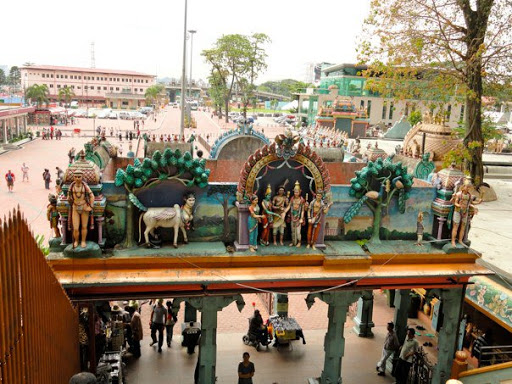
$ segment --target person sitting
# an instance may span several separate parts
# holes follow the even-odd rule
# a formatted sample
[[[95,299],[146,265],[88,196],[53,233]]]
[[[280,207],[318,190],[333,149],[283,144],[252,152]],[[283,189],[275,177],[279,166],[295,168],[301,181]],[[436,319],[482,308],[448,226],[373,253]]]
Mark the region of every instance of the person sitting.
[[[268,333],[267,328],[264,324],[263,319],[261,315],[259,310],[255,310],[253,317],[251,317],[249,325],[249,332],[248,332],[250,340],[260,342],[264,345],[268,345]]]

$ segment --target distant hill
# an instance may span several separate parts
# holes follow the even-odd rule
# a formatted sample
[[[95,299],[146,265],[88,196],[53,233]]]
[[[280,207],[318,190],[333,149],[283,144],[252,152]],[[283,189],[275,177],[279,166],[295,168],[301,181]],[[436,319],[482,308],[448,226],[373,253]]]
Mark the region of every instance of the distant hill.
[[[274,81],[268,81],[258,86],[257,90],[265,92],[269,92],[286,96],[290,96],[291,94],[296,92],[300,89],[304,89],[313,85],[307,83],[296,80],[290,79],[284,79],[286,80]]]

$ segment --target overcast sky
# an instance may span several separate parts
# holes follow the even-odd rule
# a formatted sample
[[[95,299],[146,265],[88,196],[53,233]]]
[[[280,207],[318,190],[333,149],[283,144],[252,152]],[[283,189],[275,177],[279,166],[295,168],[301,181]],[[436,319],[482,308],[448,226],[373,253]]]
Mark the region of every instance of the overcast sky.
[[[2,1],[2,35],[0,53],[0,65],[21,65],[27,61],[37,64],[91,67],[91,44],[94,40],[96,68],[123,69],[179,78],[181,74],[183,45],[184,0],[149,0],[145,1],[123,0],[96,0],[78,1],[56,0],[28,0],[22,3],[11,1]],[[256,32],[266,33],[272,41],[267,48],[268,56],[268,69],[256,82],[289,78],[304,80],[308,63],[328,62],[335,63],[355,62],[356,58],[356,41],[369,8],[369,0],[329,0],[315,1],[269,0],[250,1],[244,0],[188,0],[188,28],[197,30],[193,40],[193,77],[206,79],[209,72],[208,66],[200,55],[201,50],[210,48],[219,36],[232,33],[249,34]]]

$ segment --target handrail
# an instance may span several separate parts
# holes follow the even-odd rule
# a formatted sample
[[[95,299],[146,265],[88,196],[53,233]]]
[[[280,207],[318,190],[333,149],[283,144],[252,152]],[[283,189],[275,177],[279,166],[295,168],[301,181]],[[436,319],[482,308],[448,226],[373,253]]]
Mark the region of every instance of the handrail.
[[[462,372],[459,374],[459,378],[464,377],[481,374],[495,371],[512,368],[512,361],[510,362],[496,364],[484,367],[477,368],[470,370]]]

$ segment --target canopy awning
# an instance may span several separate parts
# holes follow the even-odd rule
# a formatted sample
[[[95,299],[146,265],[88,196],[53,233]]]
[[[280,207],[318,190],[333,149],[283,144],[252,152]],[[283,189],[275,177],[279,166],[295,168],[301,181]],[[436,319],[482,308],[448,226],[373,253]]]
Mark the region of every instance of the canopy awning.
[[[465,301],[512,333],[512,290],[508,287],[497,282],[488,277],[482,276],[475,276],[470,281],[475,283],[467,286]]]

